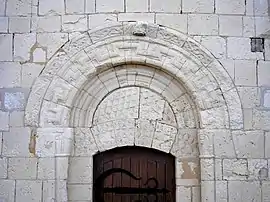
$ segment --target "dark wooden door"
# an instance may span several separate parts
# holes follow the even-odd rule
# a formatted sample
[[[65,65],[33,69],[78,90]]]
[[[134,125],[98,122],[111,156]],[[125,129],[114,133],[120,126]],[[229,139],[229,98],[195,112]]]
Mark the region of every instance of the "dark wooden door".
[[[94,168],[93,173],[94,177],[93,194],[94,202],[175,202],[175,160],[172,155],[152,149],[137,147],[123,147],[96,154],[94,157]]]

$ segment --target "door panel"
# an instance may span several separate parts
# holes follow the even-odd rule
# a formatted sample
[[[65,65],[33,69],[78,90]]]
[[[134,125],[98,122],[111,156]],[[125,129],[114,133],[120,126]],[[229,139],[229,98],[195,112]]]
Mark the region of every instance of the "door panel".
[[[175,202],[175,160],[172,155],[152,149],[137,147],[122,147],[119,148],[100,153],[94,156],[94,187],[93,192],[94,202]]]

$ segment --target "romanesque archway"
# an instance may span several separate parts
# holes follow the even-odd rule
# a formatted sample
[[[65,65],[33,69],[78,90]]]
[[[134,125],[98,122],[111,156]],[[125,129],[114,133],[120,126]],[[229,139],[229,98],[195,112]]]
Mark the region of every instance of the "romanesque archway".
[[[25,115],[27,125],[37,129],[36,144],[33,150],[38,157],[56,157],[56,197],[58,201],[67,199],[66,179],[59,170],[60,165],[68,171],[68,157],[72,156],[69,161],[71,166],[80,163],[84,164],[85,168],[91,168],[91,161],[82,161],[83,157],[90,159],[84,154],[77,155],[76,151],[78,134],[89,138],[85,148],[87,155],[91,156],[98,151],[105,150],[119,146],[123,146],[136,143],[127,137],[125,131],[120,132],[118,137],[108,142],[108,138],[98,138],[105,134],[113,134],[114,127],[123,128],[125,124],[113,124],[113,130],[100,132],[98,126],[104,119],[100,106],[106,106],[106,100],[115,93],[130,88],[146,89],[164,101],[164,110],[167,102],[168,113],[176,119],[162,117],[160,124],[165,120],[171,124],[175,124],[176,132],[170,132],[164,127],[154,127],[153,130],[158,132],[156,144],[152,143],[147,147],[153,147],[162,151],[171,152],[176,158],[180,168],[176,170],[176,177],[183,177],[184,168],[182,158],[183,151],[189,153],[196,151],[195,157],[200,157],[202,195],[201,200],[214,199],[215,181],[215,175],[214,156],[223,155],[214,153],[214,149],[217,143],[213,141],[215,133],[219,133],[226,141],[226,147],[233,147],[230,129],[241,129],[243,123],[241,105],[235,86],[225,70],[213,56],[198,43],[184,35],[171,29],[155,25],[150,25],[138,23],[119,23],[85,33],[70,41],[61,48],[52,58],[34,84],[29,97]],[[81,180],[82,184],[89,184],[84,190],[91,190],[91,176],[77,176],[69,167],[69,182]],[[199,150],[193,150],[191,144],[182,143],[184,140],[191,143],[190,136],[199,146]],[[147,134],[149,127],[142,127],[140,132],[133,134]],[[153,111],[153,104],[149,104],[151,111],[145,115],[147,122]],[[178,193],[187,194],[189,190],[179,190]],[[180,183],[189,184],[190,180],[180,181]],[[112,125],[105,125],[101,128],[109,129]],[[57,160],[58,156],[62,158],[61,165]],[[46,145],[49,140],[51,142],[50,146]],[[130,129],[133,123],[125,129]],[[117,139],[126,141],[116,141]],[[75,143],[75,152],[73,147]]]

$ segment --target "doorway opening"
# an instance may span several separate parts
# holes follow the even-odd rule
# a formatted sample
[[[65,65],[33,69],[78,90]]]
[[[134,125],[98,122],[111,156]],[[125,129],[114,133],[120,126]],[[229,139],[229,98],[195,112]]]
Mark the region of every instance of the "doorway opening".
[[[93,194],[94,202],[175,202],[175,157],[170,154],[153,149],[134,146],[130,146],[128,147],[120,147],[96,154],[93,160],[93,175],[94,179]]]

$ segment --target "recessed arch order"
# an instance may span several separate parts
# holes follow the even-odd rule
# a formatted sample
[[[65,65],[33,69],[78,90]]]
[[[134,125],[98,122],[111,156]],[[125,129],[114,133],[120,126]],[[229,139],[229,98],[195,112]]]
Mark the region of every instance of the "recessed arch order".
[[[169,28],[153,24],[134,23],[114,23],[80,34],[62,46],[48,62],[32,87],[25,112],[25,125],[30,127],[37,131],[35,150],[35,155],[42,157],[68,157],[73,154],[74,130],[80,129],[86,131],[93,126],[93,117],[98,106],[106,96],[117,89],[129,86],[139,86],[151,89],[163,96],[170,104],[180,96],[187,95],[182,103],[187,102],[192,110],[192,116],[196,123],[193,128],[187,127],[182,128],[177,125],[177,129],[195,129],[198,136],[199,151],[201,162],[202,189],[204,190],[216,179],[203,179],[209,166],[203,159],[212,159],[215,155],[213,150],[214,144],[211,134],[219,130],[228,131],[227,140],[231,139],[230,129],[241,129],[243,125],[241,103],[234,83],[220,62],[206,49],[200,44],[184,34]],[[48,148],[43,145],[48,140],[52,141],[54,146]],[[99,150],[98,145],[91,148],[91,156]],[[56,173],[56,180],[67,180],[60,178]]]

